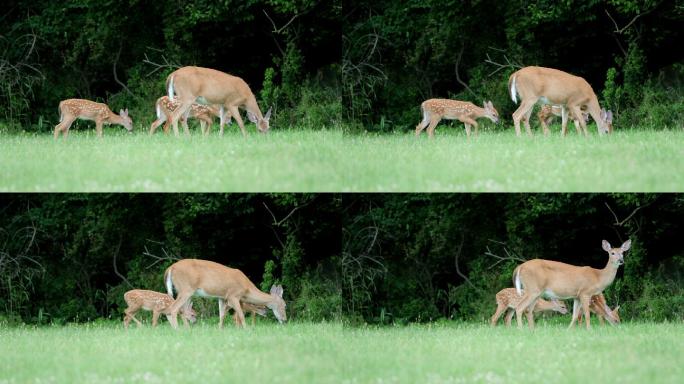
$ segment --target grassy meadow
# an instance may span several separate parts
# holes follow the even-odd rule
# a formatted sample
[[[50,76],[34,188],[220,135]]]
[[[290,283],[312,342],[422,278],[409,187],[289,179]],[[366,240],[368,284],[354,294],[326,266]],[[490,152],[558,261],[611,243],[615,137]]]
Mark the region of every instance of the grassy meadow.
[[[0,134],[0,191],[51,191],[74,192],[119,191],[210,191],[233,192],[265,191],[274,192],[307,191],[396,191],[417,192],[444,191],[495,192],[502,191],[567,192],[590,191],[598,192],[679,191],[684,183],[684,131],[620,131],[608,137],[598,137],[595,132],[587,139],[572,133],[565,138],[554,135],[517,138],[511,130],[481,133],[479,137],[467,140],[460,126],[451,128],[441,124],[433,141],[424,136],[416,139],[412,133],[377,135],[350,135],[338,131],[274,130],[266,135],[256,134],[251,124],[249,137],[243,138],[234,126],[229,127],[227,135],[203,137],[196,131],[189,137],[177,138],[160,134],[151,137],[141,131],[129,135],[119,128],[106,129],[104,139],[98,141],[92,129],[73,130],[67,141],[55,141],[48,134]]]
[[[676,383],[684,374],[684,324],[625,323],[617,327],[595,327],[589,331],[582,329],[567,330],[566,326],[540,323],[535,331],[497,328],[477,324],[445,323],[401,327],[351,328],[332,323],[291,323],[281,326],[261,322],[256,327],[240,330],[230,327],[219,331],[213,321],[197,325],[188,330],[174,331],[164,322],[156,329],[147,327],[125,331],[120,323],[41,327],[0,328],[0,383],[136,383],[193,382],[202,383],[263,382],[286,383],[505,383],[517,382],[540,383],[612,382],[625,383]]]

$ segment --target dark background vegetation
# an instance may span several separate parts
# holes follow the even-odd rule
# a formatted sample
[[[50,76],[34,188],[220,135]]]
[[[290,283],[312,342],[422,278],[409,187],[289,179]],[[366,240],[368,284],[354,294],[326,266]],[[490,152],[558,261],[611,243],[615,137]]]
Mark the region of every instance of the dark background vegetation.
[[[300,0],[201,0],[197,1],[83,0],[56,1],[36,0],[12,0],[4,2],[0,19],[0,125],[16,129],[50,131],[58,121],[57,107],[60,100],[68,98],[85,98],[108,103],[113,110],[129,107],[137,129],[149,127],[154,115],[154,100],[165,93],[164,83],[167,75],[178,66],[193,65],[215,68],[244,78],[255,94],[264,114],[270,105],[274,107],[273,128],[295,125],[316,128],[331,127],[339,122],[341,111],[338,81],[341,41],[340,5],[334,1]]]
[[[684,51],[680,47],[684,37],[684,2],[680,0],[507,0],[409,0],[400,2],[387,0],[343,0],[343,97],[348,118],[358,123],[356,129],[381,131],[413,129],[420,119],[419,105],[423,100],[433,97],[462,99],[481,105],[483,100],[492,100],[505,124],[499,129],[510,128],[510,116],[516,107],[510,99],[506,86],[509,75],[522,66],[535,65],[558,68],[586,78],[593,87],[602,105],[615,111],[615,128],[644,127],[662,129],[684,127]]]
[[[681,320],[684,315],[684,244],[682,240],[683,195],[671,194],[283,194],[234,194],[186,195],[160,194],[0,195],[0,322],[58,323],[106,318],[120,320],[123,307],[122,293],[134,287],[164,291],[162,272],[177,258],[204,258],[242,269],[256,285],[266,290],[274,283],[284,284],[289,318],[303,320],[342,320],[354,323],[399,323],[445,319],[482,321],[494,313],[494,293],[511,285],[512,269],[523,260],[539,257],[603,269],[608,255],[600,248],[603,238],[618,246],[629,237],[633,244],[613,284],[605,292],[610,306],[620,304],[623,318],[635,320]],[[216,316],[215,301],[196,301],[204,316]]]

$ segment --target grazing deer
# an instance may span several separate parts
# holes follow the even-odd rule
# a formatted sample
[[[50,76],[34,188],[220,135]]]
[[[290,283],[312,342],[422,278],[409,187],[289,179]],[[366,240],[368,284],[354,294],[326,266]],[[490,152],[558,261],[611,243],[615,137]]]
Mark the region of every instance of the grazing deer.
[[[478,135],[478,127],[477,118],[486,117],[496,124],[499,120],[499,116],[491,101],[483,103],[484,108],[479,107],[470,102],[446,99],[428,99],[421,104],[421,109],[423,117],[422,121],[416,126],[415,135],[419,136],[423,129],[427,128],[428,137],[433,137],[435,128],[441,119],[458,120],[464,123],[467,136],[470,137],[471,130],[471,126],[475,126],[475,135]]]
[[[170,121],[176,136],[178,136],[177,121],[199,97],[203,98],[208,104],[220,106],[221,129],[219,134],[223,135],[223,122],[224,110],[228,111],[238,124],[243,135],[247,135],[238,108],[243,107],[247,112],[248,119],[256,124],[258,130],[263,133],[268,132],[271,109],[263,116],[254,95],[245,81],[238,77],[227,74],[223,72],[207,68],[188,66],[179,69],[173,72],[167,77],[166,84],[168,91],[168,96],[173,100],[174,94],[178,94],[179,107],[171,114]]]
[[[590,312],[596,314],[600,324],[604,326],[604,319],[612,325],[620,324],[620,318],[618,313],[620,306],[616,306],[615,308],[611,310],[606,303],[603,293],[592,297],[589,307]],[[582,314],[581,312],[577,314],[577,323],[581,323],[582,318]]]
[[[562,116],[562,114],[566,112],[563,106],[545,104],[541,106],[537,116],[543,129],[544,135],[548,135],[550,132],[548,125],[553,121],[555,116]],[[578,134],[582,133],[578,120],[571,116]],[[582,114],[582,118],[584,119],[585,123],[588,122],[589,115],[583,109]],[[612,124],[612,112],[611,114],[610,121],[608,121],[609,125],[609,131]]]
[[[153,312],[152,326],[156,327],[160,313],[165,315],[170,322],[170,314],[169,309],[175,300],[167,294],[148,290],[135,289],[127,291],[124,295],[124,299],[128,306],[125,310],[124,325],[126,329],[132,319],[140,326],[143,324],[134,316],[140,309],[149,310]],[[188,327],[188,321],[192,322],[196,322],[196,315],[190,304],[181,308],[181,314],[185,326]]]
[[[109,125],[114,124],[122,125],[130,134],[132,131],[132,121],[128,113],[128,109],[120,110],[119,116],[111,111],[109,107],[105,104],[82,99],[68,99],[60,102],[59,106],[60,118],[60,123],[55,126],[54,135],[55,140],[59,137],[59,133],[63,131],[63,137],[67,139],[69,128],[76,119],[91,120],[95,122],[98,137],[102,137],[103,131],[103,124]]]
[[[506,326],[510,326],[512,317],[515,312],[514,310],[521,299],[522,299],[522,295],[518,295],[515,288],[505,288],[498,292],[495,297],[496,297],[497,309],[491,319],[491,325],[496,326],[498,320],[504,311],[507,311],[505,322]],[[533,309],[533,313],[552,311],[558,312],[562,314],[568,314],[567,308],[564,302],[556,300],[546,301],[548,300],[539,299],[536,303]]]
[[[177,328],[176,316],[180,308],[186,304],[194,294],[205,297],[218,297],[220,314],[219,327],[222,328],[226,305],[234,309],[237,317],[236,326],[245,327],[244,313],[240,303],[264,306],[272,310],[279,323],[286,321],[285,302],[282,297],[283,293],[282,286],[272,286],[269,294],[262,292],[240,270],[227,267],[211,261],[192,259],[183,259],[173,264],[165,271],[164,278],[168,292],[171,296],[174,286],[179,295],[169,310],[171,315],[170,321],[173,327]]]
[[[203,135],[207,135],[215,117],[220,117],[220,111],[218,107],[214,106],[206,106],[201,104],[193,103],[190,108],[187,115],[181,116],[181,122],[184,128],[185,133],[189,135],[189,130],[187,122],[187,118],[194,118],[200,121],[201,131]],[[153,134],[160,124],[165,123],[163,127],[164,133],[168,133],[169,127],[169,122],[168,120],[171,115],[179,106],[177,99],[171,99],[167,96],[163,96],[158,98],[155,104],[157,119],[152,124],[150,128],[150,135]],[[230,124],[230,116],[228,116],[228,124]],[[224,115],[224,119],[220,119],[223,123],[225,119]]]
[[[608,113],[601,109],[593,89],[585,79],[556,69],[532,66],[523,68],[515,72],[509,77],[508,87],[512,101],[517,104],[517,95],[521,96],[521,105],[513,114],[514,123],[517,137],[521,135],[520,122],[524,120],[528,135],[533,135],[528,121],[534,106],[540,99],[543,103],[565,106],[562,110],[562,127],[561,134],[565,136],[567,129],[567,113],[564,112],[566,108],[572,118],[578,121],[583,131],[587,136],[586,124],[581,117],[581,109],[585,108],[597,124],[599,134],[609,133],[607,118]]]
[[[525,290],[522,299],[516,307],[516,315],[518,327],[522,328],[522,313],[531,310],[539,297],[559,299],[574,299],[573,306],[573,314],[570,328],[575,324],[580,303],[586,320],[586,328],[590,329],[589,307],[592,297],[599,294],[614,281],[618,267],[624,263],[624,253],[631,247],[631,241],[627,240],[618,248],[611,248],[610,243],[603,239],[602,247],[609,255],[608,261],[605,269],[597,269],[589,267],[580,267],[560,262],[541,259],[533,259],[522,264],[515,269],[513,275],[514,284],[518,293],[522,295],[522,286]],[[528,314],[528,321],[530,328],[534,327],[533,321]]]

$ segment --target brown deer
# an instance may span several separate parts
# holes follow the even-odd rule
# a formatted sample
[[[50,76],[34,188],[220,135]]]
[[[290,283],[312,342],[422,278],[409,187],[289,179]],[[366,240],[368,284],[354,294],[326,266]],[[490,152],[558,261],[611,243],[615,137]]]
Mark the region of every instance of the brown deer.
[[[54,138],[57,139],[61,131],[66,140],[69,130],[73,122],[78,119],[95,121],[97,134],[101,139],[103,132],[103,125],[117,124],[122,125],[130,134],[133,128],[132,124],[132,120],[128,114],[128,109],[122,109],[118,115],[111,111],[109,107],[105,104],[82,99],[69,99],[59,102],[60,122],[55,126],[54,133]]]
[[[223,72],[208,68],[189,66],[178,69],[171,73],[167,78],[166,84],[169,97],[173,99],[176,93],[178,97],[179,105],[178,109],[174,111],[169,119],[176,136],[178,136],[177,122],[180,117],[185,114],[192,104],[201,96],[209,105],[220,105],[221,127],[223,127],[224,110],[228,111],[238,124],[244,137],[247,134],[238,107],[246,108],[248,119],[256,124],[259,131],[265,134],[269,129],[269,123],[271,112],[270,107],[266,115],[262,115],[254,95],[245,81],[238,77],[227,74]],[[222,128],[219,134],[223,134]]]
[[[619,324],[621,320],[618,312],[620,307],[619,305],[611,310],[608,306],[605,299],[604,294],[600,294],[592,297],[589,307],[590,312],[596,314],[600,324],[604,326],[604,318],[609,324],[614,325]],[[577,315],[577,323],[581,323],[582,319],[582,314],[580,311]]]
[[[484,108],[479,107],[470,102],[446,99],[428,99],[421,104],[421,109],[423,117],[422,121],[416,126],[415,135],[419,136],[423,129],[427,128],[428,137],[433,137],[435,128],[441,119],[458,120],[464,123],[467,137],[470,137],[471,130],[471,126],[475,126],[475,135],[478,135],[478,124],[475,119],[484,117],[489,119],[496,124],[499,120],[499,116],[491,101],[483,103]]]
[[[593,89],[585,79],[556,69],[532,66],[523,68],[515,72],[509,77],[508,87],[512,101],[517,104],[517,94],[521,97],[520,107],[513,113],[513,117],[516,135],[521,136],[520,122],[524,120],[528,135],[532,135],[529,120],[530,115],[535,104],[540,100],[546,104],[560,105],[567,109],[571,117],[579,122],[583,132],[587,135],[586,125],[581,116],[581,109],[585,108],[597,124],[599,134],[609,133],[606,111],[601,109]],[[564,137],[567,130],[567,114],[562,113],[563,119],[561,133]]]
[[[132,319],[140,326],[143,324],[134,316],[140,309],[152,311],[153,315],[152,326],[156,327],[160,315],[164,314],[170,322],[170,314],[169,309],[175,300],[167,294],[154,291],[137,289],[127,291],[124,295],[124,299],[128,306],[125,310],[124,323],[126,329]],[[196,315],[190,304],[181,308],[181,314],[185,326],[188,327],[188,321],[192,322],[196,322]]]
[[[590,329],[589,307],[592,297],[599,294],[614,281],[618,267],[624,263],[624,253],[631,247],[631,241],[627,240],[618,248],[612,248],[607,240],[603,240],[602,247],[609,255],[606,267],[602,269],[597,269],[589,267],[581,267],[555,261],[540,259],[529,260],[514,269],[513,278],[517,292],[522,294],[522,288],[524,288],[523,297],[516,308],[517,327],[522,328],[522,313],[531,310],[540,296],[557,299],[574,299],[571,327],[575,324],[580,303],[584,314],[587,329]],[[533,319],[528,314],[528,321],[530,328],[534,327]]]
[[[543,130],[544,135],[548,135],[550,133],[549,126],[553,121],[556,115],[562,117],[563,113],[568,113],[563,106],[545,104],[541,106],[541,107],[537,115],[538,119]],[[582,131],[578,121],[573,117],[571,116],[577,132],[578,134],[582,134]],[[585,122],[588,122],[589,115],[583,110],[582,112],[582,116]],[[612,113],[611,118],[612,120]]]
[[[187,115],[181,116],[181,122],[184,128],[185,133],[189,135],[189,130],[187,122],[187,118],[194,118],[200,121],[201,131],[203,135],[207,135],[213,123],[213,117],[220,117],[220,108],[213,106],[209,106],[193,103],[190,108]],[[173,111],[177,109],[179,105],[177,99],[171,99],[167,96],[163,96],[158,98],[155,104],[157,119],[152,124],[150,128],[150,135],[154,134],[155,130],[164,122],[163,129],[164,133],[168,133],[169,129],[169,119]],[[225,115],[224,119],[220,119],[222,123],[225,123]],[[230,117],[228,114],[227,119],[230,124]],[[221,126],[221,130],[224,128]]]
[[[499,318],[500,318],[504,311],[507,311],[505,322],[506,326],[510,326],[512,317],[515,313],[514,309],[523,297],[518,295],[515,288],[505,288],[498,292],[495,297],[496,298],[497,308],[491,319],[491,325],[495,327]],[[564,302],[556,300],[546,301],[548,300],[539,299],[534,306],[533,313],[554,311],[563,314],[568,314],[567,308]]]
[[[195,294],[205,297],[213,297],[218,299],[220,312],[219,327],[223,327],[226,305],[236,312],[238,327],[245,327],[245,319],[241,303],[264,306],[272,310],[277,320],[281,323],[286,321],[286,304],[282,297],[283,293],[282,286],[272,286],[269,294],[262,292],[240,270],[227,267],[211,261],[194,259],[183,259],[173,264],[165,271],[164,278],[168,292],[171,296],[174,286],[178,293],[176,300],[169,310],[171,315],[170,321],[173,327],[177,328],[176,314],[191,298]]]

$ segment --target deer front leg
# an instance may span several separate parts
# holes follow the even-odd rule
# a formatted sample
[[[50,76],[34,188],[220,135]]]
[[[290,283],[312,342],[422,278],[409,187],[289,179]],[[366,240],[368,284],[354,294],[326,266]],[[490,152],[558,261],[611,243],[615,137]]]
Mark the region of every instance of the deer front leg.
[[[536,302],[541,292],[535,292],[530,289],[526,288],[526,290],[523,297],[515,308],[517,324],[518,329],[522,329],[522,316],[523,312],[527,311],[528,307],[533,306]],[[533,323],[529,324],[531,328],[535,327]]]
[[[514,123],[516,134],[517,136],[521,136],[520,122],[524,117],[528,115],[529,111],[533,108],[536,103],[538,99],[534,98],[535,99],[527,99],[522,101],[520,107],[514,112],[512,116]]]
[[[185,305],[192,296],[193,292],[184,290],[180,291],[176,299],[173,303],[169,308],[168,312],[170,317],[169,321],[170,321],[171,325],[174,329],[178,329],[177,316],[179,311],[181,307]]]
[[[244,314],[241,307],[239,299],[235,297],[229,297],[231,298],[227,298],[227,302],[231,305],[237,317],[238,323],[238,327],[245,327],[245,321]]]
[[[434,131],[436,127],[436,126],[440,121],[442,119],[433,116],[431,119],[429,124],[427,128],[427,131],[429,138],[433,138],[434,136]]]
[[[236,121],[241,130],[243,137],[246,137],[247,135],[242,118],[240,115],[239,111],[237,106],[231,106],[227,108],[231,114]]]
[[[157,326],[159,317],[161,313],[158,309],[154,309],[153,312],[152,323],[152,327],[156,327]]]
[[[172,112],[169,119],[175,136],[177,137],[179,136],[178,125],[178,120],[187,113],[193,101],[194,100],[179,100],[179,104],[177,108]]]
[[[579,311],[579,300],[575,298],[573,301],[573,306],[572,317],[571,322],[568,328],[568,329],[573,327],[575,324],[579,315],[580,315],[578,309]]]
[[[224,299],[219,298],[218,300],[219,308],[219,329],[222,329],[223,327],[224,318],[226,313],[225,303]]]
[[[128,328],[130,321],[133,320],[137,323],[138,327],[142,325],[139,320],[135,318],[135,314],[139,309],[141,307],[132,306],[127,308],[124,312],[125,313],[124,320],[124,324],[125,328]]]
[[[165,115],[163,115],[163,116],[156,120],[151,124],[150,131],[149,135],[153,135],[156,130],[161,123],[166,123],[166,119],[167,120]],[[168,124],[165,124],[163,129],[165,133],[168,133]]]
[[[586,328],[590,330],[590,319],[589,304],[591,300],[591,296],[581,296],[580,299],[582,307],[584,318],[585,316]]]
[[[473,119],[469,117],[464,117],[460,119],[464,124],[466,129],[466,133],[468,138],[470,137],[471,130],[471,126],[475,127],[476,133],[478,128],[478,123]]]
[[[96,130],[98,139],[103,137],[103,121],[100,119],[99,119],[95,121],[96,125]]]

